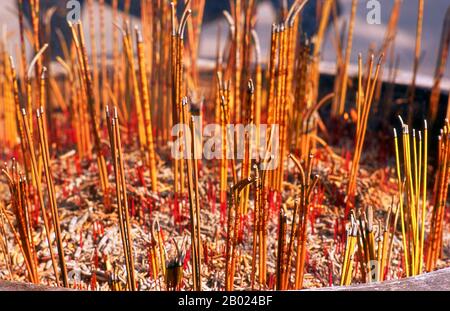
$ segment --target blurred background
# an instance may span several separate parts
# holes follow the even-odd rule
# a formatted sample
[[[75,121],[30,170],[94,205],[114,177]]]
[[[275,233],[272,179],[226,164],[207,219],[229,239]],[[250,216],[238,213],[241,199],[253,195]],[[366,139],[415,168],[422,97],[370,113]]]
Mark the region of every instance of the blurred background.
[[[449,0],[425,0],[422,45],[422,60],[419,68],[418,85],[431,87],[436,64],[444,18],[450,2]],[[410,83],[414,53],[418,0],[404,0],[401,8],[397,35],[395,45],[395,51],[399,58],[399,67],[398,82]],[[366,53],[370,45],[380,46],[384,36],[394,0],[378,0],[381,5],[381,24],[370,25],[366,20],[367,13],[366,0],[359,0],[353,43],[352,63],[355,64],[358,52]],[[201,65],[210,65],[215,56],[218,27],[221,23],[223,34],[221,38],[225,41],[226,25],[221,12],[228,7],[228,0],[206,0],[205,20],[203,25],[200,49]],[[2,0],[0,4],[0,24],[1,38],[7,41],[7,46],[13,53],[19,45],[17,9],[16,0]],[[257,24],[256,29],[261,40],[263,57],[267,57],[269,53],[268,48],[272,23],[276,22],[280,4],[280,0],[272,0],[268,1],[259,1],[257,13]],[[329,27],[324,44],[321,67],[322,71],[333,73],[336,57],[332,39],[334,29]],[[305,30],[310,33],[314,33],[315,25],[315,12],[318,1],[310,0],[306,6],[303,15]],[[338,24],[341,28],[349,19],[352,0],[337,0],[339,5],[339,15]],[[448,62],[446,71],[442,84],[442,90],[446,92],[450,91],[450,62]],[[105,11],[107,33],[111,34],[112,26],[112,9],[107,4]],[[57,3],[60,7],[59,13],[64,13],[66,1],[56,0],[44,0],[40,3]],[[86,0],[83,4],[81,16],[86,26],[88,21]],[[55,15],[52,20],[54,24],[60,24],[65,22],[65,16],[61,14],[59,18]],[[132,10],[134,14],[139,15],[139,1],[133,1]],[[133,25],[139,25],[139,19],[135,17],[131,19]],[[94,0],[94,10],[98,13],[98,3]],[[108,51],[111,51],[111,38],[108,38]],[[351,66],[350,73],[355,70],[355,66]],[[98,34],[97,42],[101,42]]]

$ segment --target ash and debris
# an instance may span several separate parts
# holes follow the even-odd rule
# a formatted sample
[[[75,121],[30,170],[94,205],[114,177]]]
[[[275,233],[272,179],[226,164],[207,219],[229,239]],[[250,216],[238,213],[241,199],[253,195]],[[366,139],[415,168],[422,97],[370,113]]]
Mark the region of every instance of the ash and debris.
[[[99,186],[95,160],[82,162],[83,174],[79,174],[70,163],[76,159],[73,152],[70,158],[56,159],[52,162],[61,223],[62,237],[70,283],[73,288],[89,290],[111,290],[111,280],[113,275],[124,288],[126,281],[126,272],[113,190],[111,194],[111,206],[105,207],[103,194],[98,192]],[[166,290],[165,281],[162,274],[155,278],[150,272],[149,249],[152,242],[151,229],[155,218],[159,222],[164,238],[164,245],[168,255],[174,247],[173,238],[189,237],[189,216],[187,195],[179,199],[181,212],[177,220],[174,214],[174,200],[172,196],[173,180],[170,164],[158,159],[158,179],[160,191],[157,195],[149,191],[150,180],[149,174],[139,160],[139,152],[130,152],[126,153],[125,167],[131,219],[136,280],[139,290]],[[304,288],[325,287],[339,284],[344,247],[343,235],[336,229],[342,222],[349,164],[346,158],[338,155],[337,149],[317,149],[313,174],[320,175],[320,182],[311,202],[308,229],[306,268],[304,279]],[[199,188],[201,200],[201,237],[203,245],[202,290],[220,290],[224,289],[225,269],[226,221],[221,220],[218,183],[214,178],[217,174],[217,167],[208,167],[206,162],[201,167]],[[397,192],[395,176],[392,169],[361,164],[359,172],[356,200],[357,207],[373,206],[376,218],[384,222],[388,210]],[[238,247],[238,266],[235,277],[235,290],[249,290],[252,261],[252,225],[253,199],[250,197],[249,212],[244,224],[244,237]],[[27,281],[24,259],[10,229],[5,224],[7,255],[0,251],[0,280]],[[40,218],[33,237],[37,253],[40,284],[55,286],[55,280],[46,238]],[[276,240],[278,232],[276,211],[270,211],[267,250],[268,282],[274,279],[276,258]],[[388,279],[395,279],[401,277],[401,233],[398,225],[395,237]],[[283,202],[292,201],[298,192],[298,183],[293,164],[288,162],[288,174],[282,197]],[[191,263],[187,255],[184,264],[183,290],[191,290]],[[448,224],[444,241],[444,260],[439,261],[438,268],[450,266]],[[10,212],[8,187],[1,179],[0,186],[0,195]],[[362,282],[360,272],[356,272],[352,283]],[[210,196],[212,184],[217,195]],[[270,289],[256,284],[257,289]],[[111,185],[115,184],[111,173],[110,174]],[[290,209],[288,219],[293,216]],[[11,212],[9,218],[14,219]]]

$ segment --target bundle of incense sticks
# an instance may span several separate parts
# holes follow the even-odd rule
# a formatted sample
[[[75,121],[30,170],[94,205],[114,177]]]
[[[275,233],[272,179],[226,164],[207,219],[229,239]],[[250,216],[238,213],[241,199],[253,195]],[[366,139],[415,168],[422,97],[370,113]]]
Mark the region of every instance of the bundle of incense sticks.
[[[172,114],[172,119],[175,112],[171,109],[171,102],[174,100],[172,91],[175,86],[171,81],[171,71],[167,70],[173,61],[173,51],[171,48],[173,29],[173,12],[171,7],[172,3],[169,5],[163,1],[159,1],[157,7],[153,9],[154,19],[153,30],[159,29],[154,40],[154,49],[153,53],[154,59],[152,75],[153,75],[153,80],[151,84],[157,89],[154,93],[155,99],[153,102],[160,102],[164,104],[159,108],[155,107],[155,114],[163,116],[158,124],[160,129],[159,135],[161,143],[171,138],[171,121],[170,117]],[[186,24],[182,26],[183,34],[179,34],[183,37]],[[185,4],[185,11],[189,6],[189,0]],[[183,59],[184,53],[177,55]],[[178,1],[173,1],[175,7]],[[180,77],[184,80],[186,78]],[[187,17],[188,15],[183,14]]]
[[[279,163],[278,168],[270,172],[268,178],[268,187],[280,193],[282,189],[282,182],[284,174],[284,162],[285,156],[288,150],[287,145],[291,136],[288,129],[288,114],[293,104],[288,95],[291,92],[295,59],[293,56],[297,47],[298,25],[296,22],[296,18],[303,8],[307,1],[296,1],[293,5],[282,23],[272,27],[272,33],[269,75],[269,93],[267,101],[268,116],[267,121],[268,125],[279,125],[280,146]]]
[[[0,141],[6,148],[13,149],[17,141],[18,131],[17,133],[16,114],[14,100],[13,80],[11,76],[11,70],[9,70],[9,56],[6,50],[6,41],[5,43],[6,37],[0,43],[0,99],[5,104],[0,107],[0,113],[3,117],[0,128]]]
[[[38,163],[36,155],[34,148],[33,140],[31,136],[31,132],[27,120],[27,114],[24,108],[22,111],[22,123],[25,130],[25,138],[26,140],[22,143],[28,147],[26,147],[27,155],[31,160],[31,167],[34,179],[34,183],[37,191],[40,205],[42,212],[47,239],[52,260],[53,267],[57,283],[59,283],[59,279],[57,266],[53,251],[51,239],[51,229],[50,224],[47,217],[47,213],[45,209],[45,206],[43,193],[40,179],[41,173],[39,172]],[[52,217],[54,220],[54,209],[51,207]],[[64,285],[66,286],[66,279],[63,278]],[[60,264],[62,265],[64,261],[60,260]],[[61,272],[65,269],[61,266]],[[61,252],[60,258],[64,256]],[[58,245],[60,244],[57,240]]]
[[[325,1],[321,10],[321,18],[318,33],[314,39],[315,41],[314,48],[312,51],[310,41],[306,36],[300,43],[298,49],[299,56],[295,63],[295,67],[294,72],[298,79],[289,78],[294,82],[293,87],[296,101],[288,114],[293,114],[293,120],[288,137],[288,141],[294,141],[295,145],[295,152],[297,152],[301,160],[306,159],[309,155],[310,150],[314,149],[317,143],[325,147],[332,154],[326,142],[318,136],[318,127],[322,122],[317,112],[322,107],[331,100],[335,98],[335,94],[331,93],[318,100],[319,76],[319,54],[322,43],[324,32],[333,3],[332,1]],[[336,78],[335,83],[340,79]],[[312,76],[312,80],[307,78]]]
[[[38,196],[38,200],[44,221],[44,225],[54,272],[57,283],[59,284],[59,274],[50,236],[53,228],[58,251],[59,263],[63,281],[63,286],[68,286],[67,273],[65,262],[64,253],[60,231],[59,219],[56,201],[56,196],[51,174],[47,129],[41,117],[43,110],[41,104],[45,105],[46,92],[45,83],[46,79],[45,74],[46,70],[44,66],[39,81],[40,96],[38,98],[38,104],[41,108],[37,111],[38,134],[43,162],[38,161],[32,136],[32,128],[33,124],[28,117],[25,109],[20,109],[19,94],[19,90],[16,71],[11,57],[9,61],[9,73],[12,80],[12,87],[14,95],[14,102],[20,135],[24,164],[27,171],[27,175],[31,177]],[[41,164],[44,168],[50,205],[50,210],[52,218],[52,223],[48,222],[47,214],[41,182]],[[38,60],[48,45],[44,45],[29,65],[27,84],[27,90],[31,89],[30,80],[31,82],[30,74]],[[27,106],[32,107],[31,90],[27,94]],[[36,271],[32,272],[33,281],[36,281],[38,277]],[[31,262],[31,254],[29,249],[28,252],[29,262]],[[26,176],[22,176],[23,184],[27,180]],[[32,234],[29,230],[22,233]],[[33,269],[32,263],[29,269]],[[31,235],[27,237],[31,240]]]
[[[141,151],[144,155],[144,149],[147,143],[146,136],[146,131],[145,126],[142,106],[136,69],[134,58],[134,54],[132,46],[132,42],[131,31],[129,28],[129,23],[125,22],[124,29],[121,29],[123,38],[123,49],[125,53],[126,59],[126,68],[128,68],[127,73],[127,77],[131,83],[130,87],[131,89],[130,94],[134,104],[133,106],[136,111],[137,122],[138,140]]]
[[[385,217],[384,225],[380,219],[377,226],[375,228],[375,219],[373,207],[369,206],[365,213],[360,211],[358,220],[359,226],[359,233],[357,243],[358,247],[357,251],[361,269],[361,278],[366,282],[370,282],[374,281],[378,282],[384,280],[389,266],[390,256],[390,246],[393,242],[393,232],[391,236],[391,230],[395,230],[396,221],[393,216],[392,205]],[[395,219],[398,219],[398,208],[395,217]],[[394,220],[393,226],[391,226],[391,220]]]
[[[353,37],[357,6],[358,4],[358,0],[352,0],[351,13],[348,32],[347,37],[347,41],[344,59],[343,60],[338,67],[338,72],[336,76],[335,90],[336,96],[332,106],[332,112],[334,116],[342,116],[344,112],[346,100],[347,91],[348,83],[348,70],[351,57],[352,49]]]
[[[254,135],[256,133],[246,132],[244,139],[244,158],[242,163],[241,172],[241,178],[249,178],[251,171],[251,157],[253,150],[252,145],[253,147],[252,140],[254,138],[249,136]],[[247,124],[252,126],[254,123],[254,119],[253,119],[255,107],[255,88],[252,80],[250,79],[248,82],[247,97],[247,106],[250,106],[250,113],[248,117]],[[239,207],[244,215],[247,214],[248,205],[250,189],[249,187],[245,187],[243,195],[243,200],[241,200],[241,205]]]
[[[10,192],[11,192],[12,204],[15,215],[17,225],[17,229],[7,214],[3,205],[0,205],[1,223],[7,223],[13,234],[16,242],[19,246],[24,259],[28,275],[28,280],[33,283],[39,283],[39,276],[37,268],[37,257],[36,250],[33,239],[33,228],[31,218],[31,205],[28,194],[28,190],[29,186],[25,176],[19,172],[18,163],[13,159],[11,165],[11,170],[6,167],[2,168],[2,173],[7,179]],[[7,246],[2,240],[2,249],[7,259]],[[6,230],[2,226],[2,231]]]
[[[127,274],[127,288],[131,291],[136,291],[136,286],[133,250],[133,242],[128,205],[127,191],[124,168],[124,164],[122,150],[120,134],[120,129],[117,111],[116,107],[111,117],[108,106],[106,108],[106,114],[108,130],[113,161],[116,189],[116,196],[118,209],[119,223]]]
[[[246,1],[238,0],[234,2],[230,2],[231,6],[231,15],[233,19],[234,30],[232,39],[233,41],[233,55],[232,59],[233,63],[233,67],[229,66],[230,70],[232,67],[234,74],[231,78],[232,82],[233,114],[233,118],[236,123],[246,122],[250,112],[250,108],[246,99],[246,94],[243,90],[246,81],[248,81],[251,77],[250,66],[252,58],[251,50],[252,52],[251,31],[254,29],[256,21],[256,0]]]
[[[201,291],[201,259],[202,255],[200,230],[201,232],[200,213],[199,180],[197,155],[196,146],[197,144],[193,118],[190,114],[189,110],[187,97],[183,97],[182,102],[182,111],[181,118],[185,127],[189,128],[191,135],[184,133],[184,147],[188,156],[185,157],[185,161],[187,169],[188,193],[189,200],[191,244],[191,250],[193,278],[193,286],[194,290]]]
[[[308,237],[307,232],[307,222],[309,215],[311,197],[316,187],[319,180],[319,175],[312,176],[313,158],[314,158],[312,154],[309,155],[308,159],[305,163],[305,167],[303,167],[299,160],[292,153],[288,156],[294,163],[300,174],[300,183],[299,187],[300,193],[299,197],[294,202],[293,212],[290,233],[289,242],[286,254],[286,266],[282,275],[280,276],[282,280],[281,281],[282,289],[289,289],[292,270],[294,267],[292,263],[294,255],[294,248],[296,253],[295,257],[295,276],[293,285],[293,289],[299,289],[303,288],[303,284],[305,269],[305,263]],[[295,239],[296,241],[296,248],[295,245]]]
[[[236,266],[239,271],[241,265],[237,261],[237,255],[238,239],[241,215],[240,203],[243,195],[243,190],[255,182],[255,178],[248,178],[240,180],[237,184],[232,185],[230,189],[227,226],[226,255],[225,286],[226,290],[233,290],[234,284],[234,279],[236,272]]]
[[[251,278],[251,285],[253,289],[258,280],[259,289],[266,288],[267,284],[267,269],[268,235],[269,207],[267,193],[264,188],[267,170],[264,170],[260,173],[256,164],[254,166],[255,171],[254,184],[254,194],[253,192],[254,200],[253,223],[253,254]],[[258,279],[256,282],[256,274],[258,274]]]
[[[450,8],[447,8],[443,24],[436,66],[435,70],[434,79],[432,90],[430,96],[429,106],[430,108],[429,112],[431,121],[434,122],[437,116],[439,108],[439,102],[441,94],[441,81],[445,73],[448,57],[450,45]]]
[[[136,28],[137,45],[137,49],[139,69],[139,78],[141,92],[140,93],[143,106],[144,120],[146,141],[147,161],[150,168],[152,191],[157,192],[158,190],[156,170],[156,158],[154,149],[154,145],[153,132],[151,111],[146,68],[146,59],[144,53],[143,39],[140,31]]]
[[[47,127],[44,118],[44,110],[42,106],[36,113],[37,118],[40,147],[43,163],[49,199],[50,203],[50,207],[57,246],[60,266],[64,287],[68,287],[68,277],[62,241],[60,223],[58,210],[56,197],[56,193],[52,175],[51,168],[49,149],[47,130]],[[43,72],[41,78],[42,83],[45,83],[45,67],[43,67]],[[42,91],[41,96],[44,97]]]
[[[350,285],[352,281],[353,270],[355,250],[356,249],[358,234],[358,226],[354,214],[350,214],[351,219],[350,224],[347,230],[346,243],[345,250],[341,272],[341,276],[340,283],[341,286],[346,285]]]
[[[106,200],[108,197],[109,184],[107,174],[106,162],[101,149],[101,142],[99,126],[95,112],[95,97],[90,66],[88,60],[88,56],[85,44],[85,41],[83,29],[81,22],[74,24],[69,22],[69,26],[71,30],[78,61],[78,69],[82,86],[83,96],[87,102],[86,106],[89,113],[91,123],[90,127],[94,137],[94,146],[97,157],[98,168],[99,172],[102,190]]]
[[[425,120],[423,132],[424,134],[422,142],[422,132],[413,130],[411,135],[408,125],[403,123],[401,117],[402,127],[402,146],[403,152],[400,156],[399,149],[399,141],[396,130],[394,128],[394,138],[397,167],[398,190],[400,214],[402,233],[402,238],[405,266],[405,271],[407,276],[413,276],[422,273],[423,269],[425,226],[427,207],[426,208],[427,182],[428,148],[428,134],[427,123]],[[401,169],[401,159],[403,159],[403,175]]]
[[[430,232],[427,240],[426,261],[426,271],[431,271],[435,269],[438,259],[442,258],[443,248],[443,243],[444,221],[446,204],[448,196],[448,188],[450,177],[450,129],[448,119],[446,119],[444,127],[440,133],[438,145],[438,163],[435,182],[434,191],[435,194],[434,199],[431,219]],[[423,248],[423,241],[421,240],[421,245]]]
[[[375,70],[375,74],[373,75],[374,58],[372,54],[369,61],[367,78],[365,88],[363,85],[363,78],[362,57],[360,53],[358,60],[358,89],[356,102],[357,112],[357,117],[355,145],[351,169],[349,175],[349,179],[347,191],[347,202],[345,216],[346,219],[349,211],[354,205],[354,199],[356,192],[357,175],[358,173],[362,150],[364,144],[368,121],[369,113],[372,105],[374,93],[380,70],[383,56],[379,59]]]
[[[393,246],[395,233],[400,213],[400,203],[394,211],[394,202],[392,202],[384,220],[379,219],[377,225],[374,213],[374,208],[370,206],[363,211],[359,210],[357,219],[353,210],[352,212],[346,238],[347,239],[342,268],[341,273],[341,285],[350,285],[359,274],[361,282],[377,282],[385,280],[389,274]],[[353,263],[356,267],[350,267]],[[360,268],[358,273],[358,264]]]
[[[148,86],[147,63],[144,51],[144,44],[143,37],[140,30],[137,27],[135,28],[138,71],[136,69],[132,44],[132,36],[129,27],[129,23],[125,23],[125,30],[116,25],[122,31],[123,43],[123,48],[125,52],[127,65],[131,69],[126,72],[130,77],[132,97],[134,101],[133,107],[135,108],[137,117],[137,125],[140,150],[145,159],[150,172],[152,191],[157,192],[158,188],[156,172],[156,158],[154,148],[154,144],[152,118]]]
[[[334,98],[335,94],[331,93],[323,97],[320,101],[309,107],[308,103],[311,98],[311,93],[309,93],[308,98],[303,97],[305,105],[297,110],[297,120],[294,124],[299,125],[290,134],[294,136],[294,140],[297,144],[296,150],[299,153],[300,159],[304,160],[306,158],[310,151],[316,149],[316,143],[318,143],[324,147],[330,155],[333,155],[333,151],[329,147],[327,143],[323,139],[318,136],[318,127],[320,120],[320,116],[318,116],[318,110]],[[305,87],[305,91],[310,91],[309,87]]]
[[[307,151],[310,150],[309,145],[309,137],[308,135],[310,124],[309,120],[305,120],[304,116],[304,112],[310,105],[312,88],[308,81],[308,75],[311,74],[312,66],[312,58],[310,57],[311,49],[309,42],[310,41],[306,39],[300,44],[299,51],[300,56],[296,64],[295,73],[299,78],[296,82],[294,93],[298,103],[293,106],[293,120],[295,128],[294,129],[293,139],[295,143],[295,150],[298,151],[301,159],[305,158],[307,155]]]
[[[19,90],[16,70],[14,64],[12,57],[9,57],[9,67],[11,75],[12,83],[12,88],[14,96],[14,104],[15,112],[16,126],[20,139],[20,144],[21,148],[22,156],[24,163],[25,170],[26,176],[30,176],[34,179],[34,172],[30,169],[30,165],[29,161],[27,162],[28,157],[26,157],[27,147],[26,143],[27,139],[24,127],[21,121],[21,110],[19,96]]]
[[[184,31],[186,26],[187,20],[191,14],[191,10],[186,5],[179,23],[176,16],[176,8],[175,3],[171,3],[172,29],[171,49],[172,61],[171,65],[172,79],[172,120],[173,124],[184,123],[182,116],[183,112],[182,100],[186,91],[185,91],[183,63],[184,51]],[[174,161],[174,184],[175,194],[183,194],[185,188],[184,165],[182,160],[176,159]],[[183,150],[179,150],[179,152],[184,152]]]
[[[184,158],[174,160],[174,176],[175,196],[184,194],[185,184],[185,177],[187,180],[187,185],[189,202],[190,220],[191,246],[191,258],[193,281],[193,288],[196,290],[201,290],[201,241],[200,230],[201,226],[200,219],[199,179],[197,154],[200,152],[196,150],[198,145],[194,128],[194,122],[189,109],[188,99],[185,95],[186,91],[184,63],[184,37],[185,29],[192,11],[189,8],[189,0],[185,6],[182,16],[179,22],[176,16],[176,4],[171,2],[172,41],[171,39],[172,71],[172,115],[174,124],[182,124],[189,132],[178,133],[178,139],[183,138],[183,143],[177,151],[184,155]],[[191,49],[191,53],[195,52]]]

